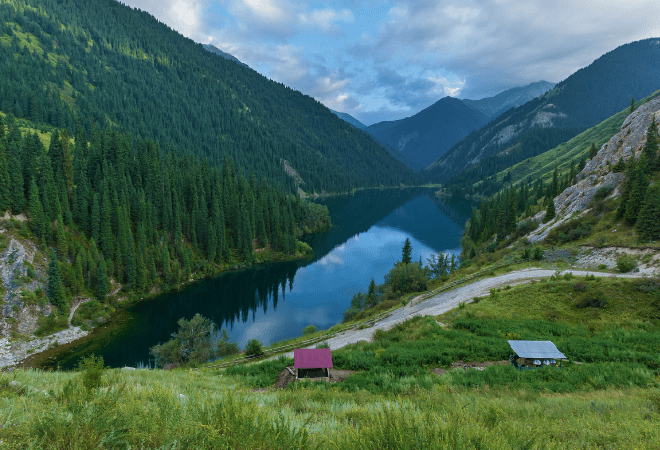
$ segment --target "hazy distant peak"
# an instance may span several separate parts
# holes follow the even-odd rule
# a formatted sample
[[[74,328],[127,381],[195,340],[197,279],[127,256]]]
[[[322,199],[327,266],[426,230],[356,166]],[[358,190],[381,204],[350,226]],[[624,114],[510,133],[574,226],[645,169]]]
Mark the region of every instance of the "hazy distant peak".
[[[237,63],[246,67],[250,67],[248,65],[242,62],[234,56],[219,49],[211,44],[202,44],[204,48],[205,49],[210,52],[215,54],[225,59],[233,61]]]
[[[357,128],[362,129],[366,127],[367,126],[352,116],[346,113],[336,111],[329,108],[332,113],[333,113],[343,120]]]
[[[516,87],[502,92],[493,97],[489,97],[478,100],[462,100],[468,105],[478,110],[486,115],[490,118],[495,118],[511,108],[520,106],[552,89],[556,84],[542,80],[525,86]]]

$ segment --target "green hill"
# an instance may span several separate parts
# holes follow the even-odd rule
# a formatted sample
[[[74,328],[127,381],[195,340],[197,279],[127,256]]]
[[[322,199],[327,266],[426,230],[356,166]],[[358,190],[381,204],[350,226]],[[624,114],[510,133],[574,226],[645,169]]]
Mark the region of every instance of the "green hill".
[[[111,0],[76,1],[72,0],[17,0],[0,4],[0,59],[13,62],[0,66],[0,110],[18,117],[67,129],[72,136],[78,123],[90,134],[95,123],[101,128],[111,125],[134,135],[154,139],[162,146],[207,159],[217,165],[228,155],[248,173],[253,170],[258,178],[267,177],[270,183],[294,189],[294,182],[285,174],[282,160],[286,160],[301,176],[303,190],[339,192],[362,186],[414,184],[417,177],[371,138],[342,121],[315,100],[283,85],[269,80],[250,69],[206,51],[203,46],[183,37],[146,13]]]

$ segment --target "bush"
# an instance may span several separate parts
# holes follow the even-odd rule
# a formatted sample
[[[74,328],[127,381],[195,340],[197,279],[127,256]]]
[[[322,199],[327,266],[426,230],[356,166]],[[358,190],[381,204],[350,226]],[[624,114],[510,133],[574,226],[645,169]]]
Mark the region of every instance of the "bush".
[[[533,253],[533,257],[535,260],[539,260],[543,259],[543,250],[538,246],[534,248]]]
[[[625,273],[629,272],[633,270],[637,267],[637,262],[632,256],[628,255],[624,255],[617,259],[617,268],[621,273]]]
[[[591,307],[603,309],[607,306],[608,302],[604,294],[601,290],[597,290],[597,291],[586,294],[579,299],[575,305],[579,308],[584,308]]]
[[[413,292],[420,292],[427,290],[427,284],[430,280],[430,270],[424,267],[419,263],[411,263],[405,264],[399,261],[389,273],[385,275],[385,285],[394,293],[399,293],[403,294]]]
[[[263,355],[263,351],[262,344],[259,340],[255,339],[250,339],[247,343],[245,350],[245,354],[248,356],[259,356]]]
[[[318,331],[317,327],[313,325],[308,325],[310,326],[305,327],[302,332],[303,332],[303,335],[309,335],[314,333]]]
[[[101,385],[105,367],[104,366],[104,361],[102,356],[91,355],[91,356],[82,358],[78,365],[78,370],[82,371],[81,377],[83,386],[88,390],[92,390],[100,387]]]
[[[600,188],[599,188],[594,195],[593,199],[597,200],[601,200],[604,199],[610,195],[613,192],[614,188],[613,186],[605,186]]]

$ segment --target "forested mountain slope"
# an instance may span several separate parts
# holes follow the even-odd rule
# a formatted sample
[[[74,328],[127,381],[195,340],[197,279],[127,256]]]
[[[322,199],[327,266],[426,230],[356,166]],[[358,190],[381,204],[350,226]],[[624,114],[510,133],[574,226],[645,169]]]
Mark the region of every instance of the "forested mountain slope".
[[[653,38],[624,45],[604,55],[585,68],[579,70],[545,94],[519,107],[506,112],[478,131],[473,133],[457,144],[424,171],[428,179],[462,186],[465,182],[474,183],[473,179],[467,180],[462,171],[472,168],[483,178],[527,158],[544,152],[569,139],[588,127],[600,122],[628,106],[633,98],[639,99],[647,96],[660,87],[660,39]],[[512,152],[514,144],[523,143],[521,150]]]
[[[484,125],[488,120],[487,116],[475,109],[464,104],[461,100],[450,97],[445,97],[411,117],[395,121],[384,121],[369,126],[364,129],[380,142],[389,147],[394,149],[423,167],[429,165],[446,151],[455,143],[474,130]]]
[[[315,100],[283,85],[269,80],[252,70],[213,54],[159,22],[148,14],[111,0],[3,0],[0,7],[0,110],[38,123],[43,122],[67,129],[72,136],[78,122],[90,133],[95,123],[103,128],[109,124],[144,138],[152,138],[166,148],[175,147],[185,153],[207,158],[214,164],[221,163],[223,156],[232,156],[237,165],[274,184],[293,188],[293,181],[284,173],[282,160],[286,160],[302,177],[304,191],[345,191],[357,186],[414,184],[416,176],[367,135],[342,121]]]

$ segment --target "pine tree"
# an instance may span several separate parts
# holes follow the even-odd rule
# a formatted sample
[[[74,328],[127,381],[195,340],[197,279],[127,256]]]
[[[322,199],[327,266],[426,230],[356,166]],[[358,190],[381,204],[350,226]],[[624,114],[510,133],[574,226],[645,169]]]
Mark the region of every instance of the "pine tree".
[[[634,112],[635,108],[635,100],[634,95],[631,99],[630,107],[629,110],[629,114],[632,114]]]
[[[647,166],[646,160],[643,154],[639,162],[636,166],[636,172],[634,178],[634,183],[627,200],[625,213],[623,217],[628,225],[633,226],[637,221],[639,212],[645,197],[649,181],[645,173]]]
[[[107,295],[110,291],[110,282],[108,278],[105,260],[102,257],[99,264],[98,263],[97,276],[96,295],[99,300],[104,301]]]
[[[598,151],[594,143],[591,143],[589,149],[589,159],[592,159],[597,155]]]
[[[62,256],[62,257],[66,257],[68,250],[66,234],[65,233],[62,215],[60,214],[57,218],[57,236],[56,241],[58,254]]]
[[[59,262],[55,251],[51,249],[50,256],[49,267],[47,273],[48,286],[47,287],[47,295],[51,303],[56,306],[61,310],[64,310],[66,303],[66,297],[62,280]]]
[[[543,222],[547,222],[555,218],[556,214],[554,199],[550,198],[552,199],[549,199],[548,205],[546,209],[546,214]]]
[[[0,143],[0,214],[4,214],[5,211],[10,209],[12,197],[10,189],[11,183],[11,178],[9,172],[9,160],[7,151],[4,147],[3,143]]]
[[[406,238],[404,245],[402,249],[402,261],[400,261],[404,264],[410,264],[412,260],[411,261],[412,250],[412,246],[409,238]]]
[[[640,235],[640,240],[643,242],[651,241],[660,238],[660,186],[656,185],[648,187],[646,194],[643,205],[642,205],[636,225],[637,230]]]
[[[11,208],[14,214],[20,214],[25,208],[26,203],[25,198],[24,183],[21,156],[21,146],[19,142],[17,142],[10,145],[11,154],[9,164],[9,175],[11,182]]]
[[[643,148],[643,153],[646,157],[648,162],[649,171],[657,170],[658,166],[657,155],[659,141],[658,132],[658,127],[654,114],[652,121],[647,130],[646,137],[646,142]]]

